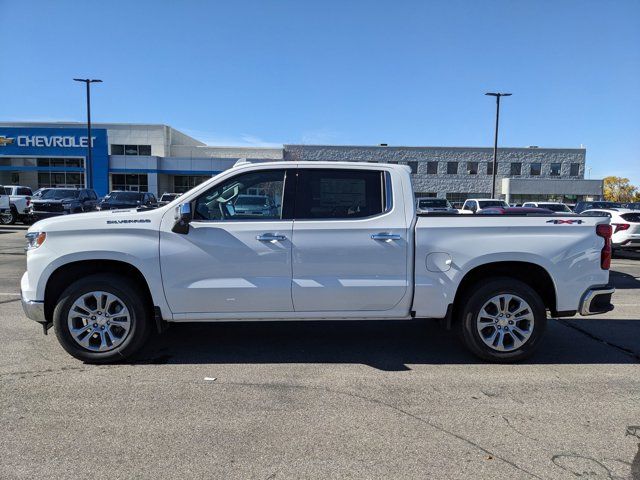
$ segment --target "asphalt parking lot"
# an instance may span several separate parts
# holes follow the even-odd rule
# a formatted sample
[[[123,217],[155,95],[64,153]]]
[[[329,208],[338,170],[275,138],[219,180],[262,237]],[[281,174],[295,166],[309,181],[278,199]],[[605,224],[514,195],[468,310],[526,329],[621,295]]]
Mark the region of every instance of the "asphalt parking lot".
[[[177,325],[156,340],[141,363],[97,367],[83,364],[64,353],[53,335],[43,336],[40,327],[23,316],[19,300],[19,279],[25,269],[22,226],[0,228],[0,478],[242,478],[271,479],[306,478],[535,478],[640,479],[640,255],[628,254],[613,260],[612,279],[617,289],[614,312],[587,319],[551,321],[541,350],[527,364],[490,365],[479,362],[459,344],[454,334],[440,329],[433,321]]]

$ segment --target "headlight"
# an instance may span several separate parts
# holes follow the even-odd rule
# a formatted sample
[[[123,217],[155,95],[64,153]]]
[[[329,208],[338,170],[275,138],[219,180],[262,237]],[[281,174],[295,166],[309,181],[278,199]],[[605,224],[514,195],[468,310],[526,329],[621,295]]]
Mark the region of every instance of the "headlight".
[[[26,251],[35,249],[41,246],[44,242],[46,238],[46,232],[32,232],[25,235],[27,241],[27,245],[25,248]]]

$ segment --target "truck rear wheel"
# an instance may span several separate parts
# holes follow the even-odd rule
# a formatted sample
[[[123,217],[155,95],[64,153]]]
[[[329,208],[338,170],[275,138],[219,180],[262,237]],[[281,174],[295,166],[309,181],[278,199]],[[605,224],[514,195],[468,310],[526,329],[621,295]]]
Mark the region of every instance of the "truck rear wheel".
[[[54,310],[53,324],[56,335],[63,348],[74,357],[89,363],[109,363],[123,360],[131,357],[142,348],[151,333],[150,314],[139,292],[139,287],[126,278],[118,275],[108,274],[96,274],[78,280],[69,286],[61,295]]]
[[[11,204],[11,208],[0,214],[0,224],[7,225],[11,225],[15,223],[17,219],[17,212],[14,206],[12,205]]]
[[[462,301],[461,332],[464,343],[475,355],[487,361],[508,363],[522,360],[530,356],[537,348],[546,326],[546,310],[540,295],[528,285],[516,279],[507,277],[497,277],[484,282],[476,289],[472,289]]]

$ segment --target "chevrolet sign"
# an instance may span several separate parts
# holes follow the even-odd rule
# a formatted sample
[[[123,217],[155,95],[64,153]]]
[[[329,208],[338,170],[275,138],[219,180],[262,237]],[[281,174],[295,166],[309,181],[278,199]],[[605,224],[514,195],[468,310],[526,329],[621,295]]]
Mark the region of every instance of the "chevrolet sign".
[[[5,146],[14,143],[15,138],[9,138],[4,136],[0,136],[0,146]]]
[[[60,147],[69,148],[88,147],[88,137],[64,136],[55,136],[34,135],[30,136],[17,136],[17,145],[21,147]],[[92,146],[95,141],[96,137],[92,137]],[[13,143],[13,139],[8,139],[9,143]],[[2,141],[0,137],[0,145]]]

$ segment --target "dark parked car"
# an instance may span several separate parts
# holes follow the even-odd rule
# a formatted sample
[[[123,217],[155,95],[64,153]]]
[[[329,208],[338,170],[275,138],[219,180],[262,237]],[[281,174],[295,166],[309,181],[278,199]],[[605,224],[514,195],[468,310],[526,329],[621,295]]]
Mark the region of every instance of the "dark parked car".
[[[574,209],[574,213],[580,213],[586,210],[593,209],[598,209],[621,208],[622,204],[617,202],[601,201],[581,201],[576,204]]]
[[[631,202],[629,203],[622,203],[622,207],[625,208],[635,210],[640,210],[640,202]]]
[[[120,191],[113,191],[106,195],[98,205],[99,210],[123,209],[136,208],[156,208],[158,205],[156,198],[152,193],[144,192]]]
[[[36,220],[56,216],[91,211],[95,210],[98,198],[95,191],[91,189],[50,188],[43,191],[41,195],[32,197],[30,215],[36,218]]]

